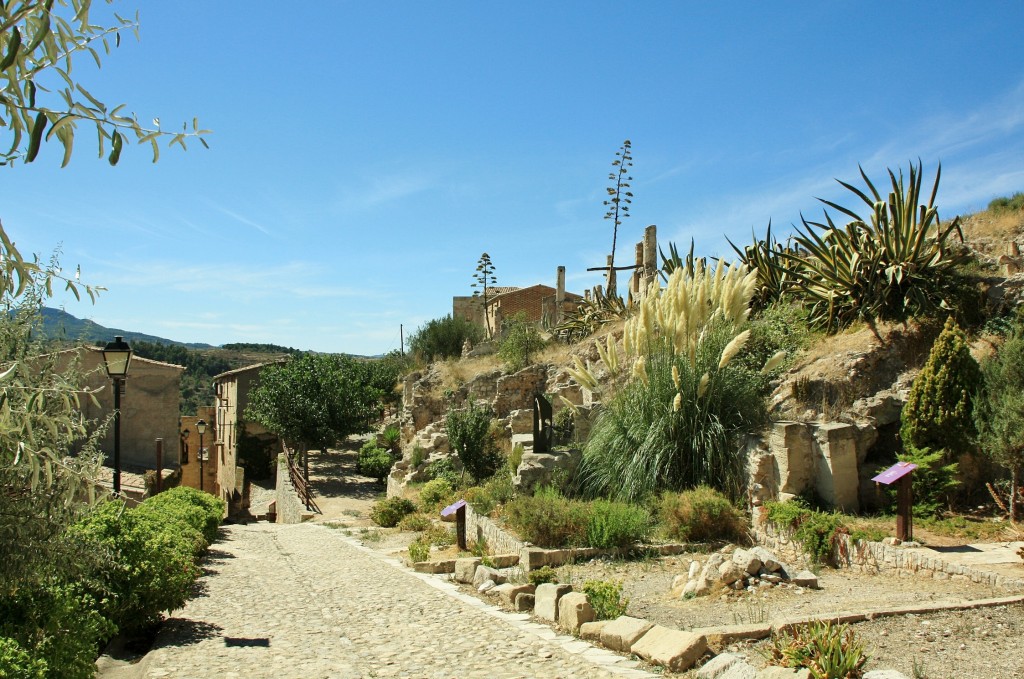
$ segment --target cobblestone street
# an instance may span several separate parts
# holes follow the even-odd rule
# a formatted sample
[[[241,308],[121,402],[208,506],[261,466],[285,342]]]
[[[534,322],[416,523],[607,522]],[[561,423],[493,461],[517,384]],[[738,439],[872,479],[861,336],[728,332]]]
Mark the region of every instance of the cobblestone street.
[[[208,574],[199,581],[202,591],[164,625],[151,652],[130,671],[109,676],[196,678],[215,677],[247,679],[395,677],[428,678],[595,677],[651,677],[626,659],[531,622],[527,616],[501,613],[435,577],[416,574],[329,528],[313,524],[279,525],[261,523],[225,526],[204,565]]]

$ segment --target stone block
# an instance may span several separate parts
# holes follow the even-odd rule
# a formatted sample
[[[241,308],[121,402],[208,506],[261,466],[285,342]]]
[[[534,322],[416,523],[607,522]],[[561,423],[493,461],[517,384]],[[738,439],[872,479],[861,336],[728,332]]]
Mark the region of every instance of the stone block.
[[[490,580],[497,584],[502,584],[507,582],[507,577],[496,569],[481,565],[475,571],[472,584],[478,587],[486,581]]]
[[[535,592],[535,614],[539,619],[555,623],[558,619],[558,605],[559,599],[572,591],[571,585],[549,583],[545,583],[538,586]]]
[[[508,583],[498,586],[503,589],[498,593],[503,602],[509,606],[514,606],[517,596],[521,594],[534,594],[536,586],[529,584],[513,584]]]
[[[575,634],[583,623],[591,622],[596,619],[596,615],[585,594],[578,592],[570,592],[561,597],[558,602],[558,624],[563,630]]]
[[[719,566],[718,573],[719,578],[724,584],[729,585],[737,581],[745,578],[748,574],[745,568],[737,562],[731,561],[727,561]]]
[[[696,673],[697,679],[717,679],[732,666],[743,661],[742,657],[736,654],[730,653],[721,653],[704,664]]]
[[[417,572],[432,574],[445,574],[454,572],[455,564],[455,560],[445,560],[443,561],[431,561],[417,562],[413,564],[413,569]]]
[[[535,595],[532,593],[517,593],[513,606],[513,609],[518,612],[534,611],[535,603]]]
[[[814,433],[818,455],[816,470],[815,487],[821,497],[831,505],[845,512],[856,512],[859,508],[859,480],[857,460],[857,445],[858,431],[854,425],[846,423],[825,423],[814,425]]]
[[[519,562],[525,572],[539,569],[547,564],[547,551],[540,548],[532,548],[528,547],[521,550],[520,555]]]
[[[712,649],[721,649],[737,641],[744,640],[757,640],[766,638],[771,635],[772,627],[770,623],[756,623],[740,625],[730,625],[700,628],[693,631],[704,636]]]
[[[805,587],[814,589],[818,589],[818,578],[810,570],[804,570],[795,574],[791,579],[791,583],[801,587]]]
[[[631,646],[630,652],[646,660],[662,666],[672,672],[682,672],[691,668],[707,652],[707,642],[704,636],[656,625]]]
[[[734,664],[718,677],[718,679],[759,679],[760,676],[757,669],[745,662],[742,661]]]
[[[731,561],[745,571],[748,575],[756,575],[761,568],[762,564],[761,560],[752,550],[738,549],[732,554]]]
[[[607,626],[610,621],[603,620],[585,623],[580,626],[580,638],[585,641],[600,642],[603,629]]]
[[[600,641],[603,645],[612,650],[623,652],[628,652],[634,643],[654,625],[646,620],[627,616],[621,616],[605,626],[601,633]]]
[[[520,558],[518,554],[504,554],[500,555],[494,555],[489,558],[495,568],[509,568],[518,564]]]
[[[487,592],[491,596],[495,596],[507,603],[509,603],[514,599],[509,596],[509,592],[517,586],[510,583],[503,583],[492,588]]]
[[[454,579],[458,582],[466,584],[472,583],[478,566],[482,564],[482,559],[474,557],[472,558],[462,558],[456,559],[455,564]]]
[[[775,666],[770,666],[763,669],[760,674],[760,679],[811,679],[810,669],[802,668],[798,669],[792,668],[787,668]]]
[[[775,573],[784,567],[783,562],[772,552],[762,546],[756,546],[749,551],[761,561],[762,569],[766,572],[771,573]]]

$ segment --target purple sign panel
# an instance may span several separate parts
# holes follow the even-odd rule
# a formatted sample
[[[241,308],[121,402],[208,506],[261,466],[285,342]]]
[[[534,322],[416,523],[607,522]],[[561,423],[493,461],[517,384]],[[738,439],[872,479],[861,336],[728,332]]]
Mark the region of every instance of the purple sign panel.
[[[898,480],[911,472],[919,466],[909,462],[898,462],[898,463],[874,477],[870,480],[888,485]]]

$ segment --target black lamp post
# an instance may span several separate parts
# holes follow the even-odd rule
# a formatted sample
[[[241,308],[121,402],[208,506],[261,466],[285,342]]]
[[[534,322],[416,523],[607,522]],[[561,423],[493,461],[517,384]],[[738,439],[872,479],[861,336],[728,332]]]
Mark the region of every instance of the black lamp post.
[[[107,344],[102,351],[105,368],[113,383],[114,395],[114,469],[113,490],[115,495],[120,495],[120,477],[121,473],[120,458],[120,429],[121,411],[120,400],[121,392],[133,354],[131,347],[124,341],[122,336],[115,336],[114,341]]]
[[[203,443],[203,438],[207,425],[204,419],[200,419],[195,423],[196,430],[199,435],[199,445],[198,456],[200,464],[200,490],[203,491],[204,479],[204,467],[203,463],[205,458]]]

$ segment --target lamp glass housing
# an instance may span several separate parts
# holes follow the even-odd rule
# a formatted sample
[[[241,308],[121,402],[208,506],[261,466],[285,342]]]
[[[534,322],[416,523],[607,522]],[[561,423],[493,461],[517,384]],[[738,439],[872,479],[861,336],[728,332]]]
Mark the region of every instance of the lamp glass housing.
[[[132,349],[128,343],[124,341],[122,336],[116,336],[114,341],[107,343],[102,351],[105,368],[109,377],[116,379],[121,379],[125,378],[128,372],[133,353]]]

